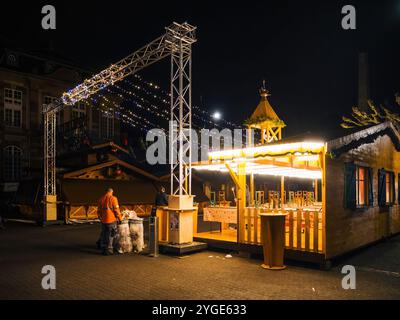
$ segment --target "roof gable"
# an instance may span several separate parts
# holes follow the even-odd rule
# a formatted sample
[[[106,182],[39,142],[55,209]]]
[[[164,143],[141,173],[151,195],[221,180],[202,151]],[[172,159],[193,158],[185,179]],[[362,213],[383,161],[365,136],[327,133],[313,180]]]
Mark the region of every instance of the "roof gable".
[[[280,121],[280,119],[269,102],[267,97],[270,95],[266,89],[261,89],[260,92],[261,98],[259,103],[255,110],[252,114],[250,118],[252,120],[256,120],[263,117],[270,119],[268,120]]]
[[[65,178],[82,178],[82,176],[90,172],[91,172],[109,167],[111,167],[115,165],[118,165],[127,169],[134,172],[143,178],[149,179],[155,181],[159,181],[159,178],[139,168],[119,159],[113,159],[113,160],[86,167],[81,169],[66,173],[62,176]]]

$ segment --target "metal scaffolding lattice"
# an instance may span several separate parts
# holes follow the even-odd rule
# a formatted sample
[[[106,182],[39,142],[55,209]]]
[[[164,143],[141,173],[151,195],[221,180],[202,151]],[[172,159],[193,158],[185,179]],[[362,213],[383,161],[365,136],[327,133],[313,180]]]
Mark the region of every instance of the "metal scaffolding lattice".
[[[195,32],[197,28],[185,22],[181,24],[175,22],[166,28],[166,33],[130,55],[90,78],[83,81],[83,83],[64,93],[59,101],[43,107],[44,119],[44,157],[45,161],[44,174],[44,195],[56,195],[56,113],[63,109],[65,105],[72,105],[91,96],[102,89],[115,83],[166,57],[171,55],[171,120],[177,121],[176,136],[174,143],[170,142],[170,152],[174,146],[178,153],[177,162],[171,164],[171,194],[191,194],[191,85],[191,46],[196,40]]]
[[[171,111],[170,138],[171,194],[178,195],[191,195],[191,119],[192,115],[191,110],[191,45],[179,40],[171,55]]]
[[[56,150],[56,111],[48,111],[48,108],[51,108],[51,105],[44,105],[44,164],[44,195],[56,195],[56,172],[55,168]]]

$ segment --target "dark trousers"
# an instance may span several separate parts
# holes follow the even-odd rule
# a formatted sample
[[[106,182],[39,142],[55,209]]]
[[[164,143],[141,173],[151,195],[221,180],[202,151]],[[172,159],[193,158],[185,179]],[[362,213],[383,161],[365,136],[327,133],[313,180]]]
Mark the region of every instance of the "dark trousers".
[[[116,223],[106,224],[102,224],[102,227],[100,237],[100,249],[104,251],[108,250],[109,251],[113,251],[114,245],[116,243],[117,237],[117,223],[115,222]]]

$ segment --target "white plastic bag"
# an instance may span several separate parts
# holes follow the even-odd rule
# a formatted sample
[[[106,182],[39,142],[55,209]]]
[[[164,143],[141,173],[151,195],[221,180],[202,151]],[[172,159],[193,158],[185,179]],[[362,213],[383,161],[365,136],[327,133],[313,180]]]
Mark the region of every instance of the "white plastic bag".
[[[127,223],[122,223],[118,225],[118,242],[117,249],[119,253],[127,253],[132,252],[133,249],[130,235],[129,224]]]
[[[133,248],[134,251],[139,253],[139,252],[143,251],[144,245],[144,240],[143,223],[143,219],[137,218],[138,219],[131,220],[129,226],[131,241]]]

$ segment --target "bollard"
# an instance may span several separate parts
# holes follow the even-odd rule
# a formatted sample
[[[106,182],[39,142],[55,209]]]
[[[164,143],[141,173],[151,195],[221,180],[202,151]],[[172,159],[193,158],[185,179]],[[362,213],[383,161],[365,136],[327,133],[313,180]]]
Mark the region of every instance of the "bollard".
[[[158,235],[158,217],[150,217],[149,222],[149,255],[153,257],[158,257],[159,252]]]

